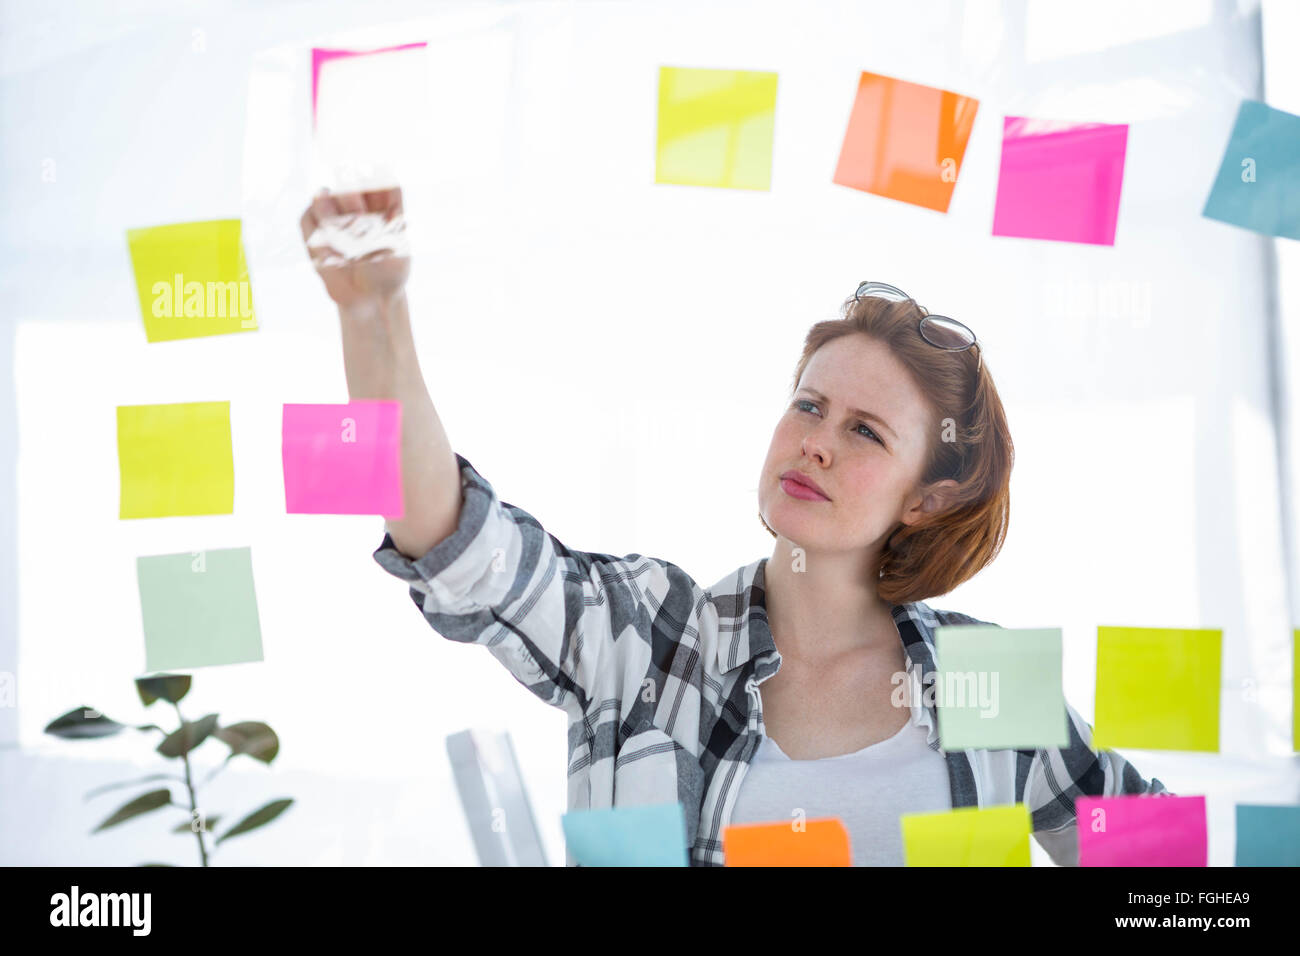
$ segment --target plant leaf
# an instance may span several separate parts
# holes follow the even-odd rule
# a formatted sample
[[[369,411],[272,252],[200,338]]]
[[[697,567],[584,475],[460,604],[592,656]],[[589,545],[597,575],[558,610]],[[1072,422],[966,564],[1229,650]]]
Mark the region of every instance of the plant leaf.
[[[191,685],[191,677],[187,675],[160,675],[146,678],[137,678],[135,682],[142,702],[146,707],[159,699],[175,704],[187,694]]]
[[[116,825],[135,816],[155,810],[171,803],[171,794],[169,789],[164,788],[142,794],[121,807],[91,832],[97,832]]]
[[[235,724],[215,730],[213,735],[229,745],[232,751],[231,756],[244,754],[268,764],[274,759],[278,752],[279,743],[277,735],[268,725],[262,722],[249,721]]]
[[[218,844],[227,839],[250,831],[271,822],[293,803],[293,798],[284,798],[270,802],[247,816],[233,827],[217,838],[214,845]]]
[[[140,783],[166,779],[183,782],[183,779],[171,774],[165,774],[159,773],[132,780],[109,784],[99,787],[88,792],[83,799],[89,799],[94,796],[116,789],[135,785]]]
[[[189,753],[205,740],[217,726],[218,714],[209,714],[196,721],[184,721],[181,727],[167,736],[156,748],[157,752],[169,758],[177,758]]]
[[[191,817],[191,820],[181,823],[170,832],[175,833],[182,833],[189,834],[195,832],[192,828],[194,820]],[[221,818],[218,814],[205,819],[205,832],[212,832],[218,822]]]
[[[44,728],[44,732],[68,739],[92,738],[113,735],[124,729],[126,725],[121,724],[103,715],[93,708],[83,706],[70,711],[53,720]]]

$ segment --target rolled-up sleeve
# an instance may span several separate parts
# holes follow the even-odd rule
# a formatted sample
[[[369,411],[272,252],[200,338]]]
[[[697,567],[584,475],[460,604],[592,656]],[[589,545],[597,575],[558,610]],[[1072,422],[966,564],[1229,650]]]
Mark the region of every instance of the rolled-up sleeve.
[[[1134,795],[1175,796],[1154,776],[1148,782],[1133,765],[1115,750],[1093,749],[1092,728],[1067,702],[1069,744],[1066,748],[1037,750],[1030,762],[1024,786],[1024,800],[1032,809],[1034,837],[1058,865],[1078,866],[1078,837],[1075,801],[1080,797]]]
[[[499,500],[491,484],[461,455],[456,453],[462,488],[462,502],[456,530],[416,560],[400,552],[387,532],[373,557],[385,570],[409,583],[411,597],[435,631],[451,641],[482,644],[531,692],[550,705],[587,711],[596,683],[602,648],[613,641],[612,609],[629,614],[622,589],[606,587],[607,578],[594,565],[596,556],[568,549],[547,532],[535,518],[523,509]]]

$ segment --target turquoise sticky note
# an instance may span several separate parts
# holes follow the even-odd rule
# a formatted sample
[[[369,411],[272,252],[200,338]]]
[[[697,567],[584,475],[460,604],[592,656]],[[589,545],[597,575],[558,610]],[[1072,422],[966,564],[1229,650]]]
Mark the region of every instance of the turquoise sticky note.
[[[1203,216],[1268,235],[1300,239],[1300,116],[1272,108],[1261,102],[1246,100],[1240,106],[1220,167],[1204,209]]]
[[[253,583],[250,547],[137,557],[137,569],[146,651],[146,672],[186,670],[198,667],[257,661],[263,660],[260,626]]]
[[[1066,747],[1069,743],[1066,708],[1062,688],[1062,636],[1060,628],[1014,629],[976,625],[939,626],[935,632],[937,675],[934,691],[940,747],[945,750],[976,749],[1030,749]]]
[[[1300,866],[1300,805],[1240,805],[1236,805],[1236,844],[1235,865],[1239,867],[1252,866]]]
[[[562,823],[568,851],[577,865],[614,867],[631,866],[688,866],[684,812],[681,802],[575,811],[563,814]]]

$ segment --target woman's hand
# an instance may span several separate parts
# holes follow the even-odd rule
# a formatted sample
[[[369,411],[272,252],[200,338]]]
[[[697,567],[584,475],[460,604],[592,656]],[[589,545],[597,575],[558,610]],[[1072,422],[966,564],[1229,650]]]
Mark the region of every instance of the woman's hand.
[[[399,186],[391,189],[330,195],[324,188],[313,200],[300,220],[303,238],[309,255],[331,299],[343,310],[376,305],[391,300],[402,292],[410,270],[410,259],[406,251],[401,191]]]

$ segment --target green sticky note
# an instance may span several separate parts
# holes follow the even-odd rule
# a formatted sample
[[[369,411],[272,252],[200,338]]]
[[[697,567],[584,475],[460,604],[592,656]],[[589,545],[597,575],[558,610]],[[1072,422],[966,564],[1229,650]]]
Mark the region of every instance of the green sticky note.
[[[159,672],[263,660],[260,626],[253,582],[250,547],[137,557],[137,567],[146,653],[146,672]]]
[[[1137,749],[1218,752],[1222,630],[1115,627],[1098,627],[1096,674],[1096,701],[1093,746],[1106,749],[1129,747]]]
[[[905,814],[900,817],[906,866],[955,866],[970,867],[1031,865],[1029,841],[1032,820],[1025,804],[1018,803],[1010,806],[980,807],[964,807],[941,813]]]
[[[118,406],[117,413],[121,519],[233,513],[234,477],[229,401],[130,406]]]
[[[127,240],[148,343],[199,337],[257,330],[248,272],[241,240],[241,221],[237,219],[183,223],[127,230]]]
[[[1062,687],[1062,633],[1060,629],[1013,629],[976,625],[949,625],[936,628],[937,681],[934,689],[940,745],[943,750],[972,749],[1030,749],[1066,747],[1069,742],[1066,710]]]
[[[770,190],[778,73],[735,70],[660,67],[656,163],[656,183],[705,186],[757,190]]]

